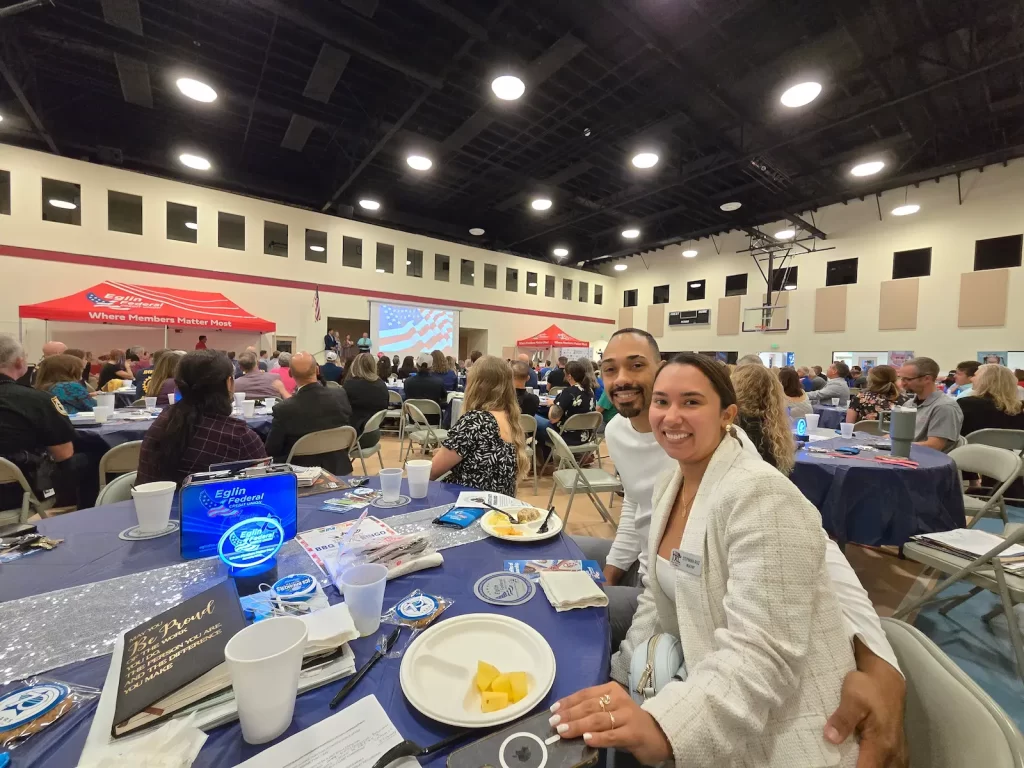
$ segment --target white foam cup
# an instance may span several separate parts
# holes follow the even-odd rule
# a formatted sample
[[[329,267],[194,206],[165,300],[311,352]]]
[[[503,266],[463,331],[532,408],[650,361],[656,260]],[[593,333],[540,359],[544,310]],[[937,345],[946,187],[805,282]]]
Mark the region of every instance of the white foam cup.
[[[249,744],[263,744],[280,736],[292,722],[304,649],[308,639],[308,629],[301,619],[294,617],[276,617],[260,621],[240,631],[229,640],[223,651],[231,678],[243,739]]]
[[[102,405],[97,405],[93,410],[94,417],[97,424],[105,423],[112,414],[114,410],[112,406]]]
[[[108,406],[112,409],[116,406],[114,393],[96,392],[94,396],[99,406]]]
[[[264,406],[272,410],[276,404],[276,397],[264,397],[263,402]]]
[[[405,465],[407,473],[409,492],[409,496],[413,499],[420,499],[426,497],[428,489],[432,464],[431,460],[408,460]]]
[[[387,502],[392,502],[397,501],[400,495],[403,470],[400,468],[386,468],[379,471],[379,478],[382,492],[383,500]]]
[[[246,400],[241,403],[242,412],[245,418],[253,418],[255,411],[255,406],[256,404],[254,400]]]
[[[131,490],[138,520],[138,527],[141,532],[154,533],[166,530],[169,522],[173,498],[176,487],[175,483],[170,481],[159,481],[135,486]]]
[[[234,393],[234,400],[237,407],[241,408],[242,403],[247,399],[245,393]]]
[[[831,398],[831,402],[832,406],[836,407],[839,406],[840,398],[836,397],[832,397],[834,398]]]
[[[852,438],[854,431],[854,424],[850,423],[843,423],[840,425],[841,433],[842,437],[847,438]]]
[[[353,621],[361,636],[366,637],[376,632],[380,625],[384,594],[387,580],[388,567],[378,564],[364,564],[351,567],[343,573],[341,578],[343,595]]]
[[[145,397],[144,400],[145,406],[147,410],[152,410],[156,408],[157,404],[157,397]]]
[[[803,418],[805,418],[808,430],[812,430],[817,428],[818,426],[820,415],[818,414],[812,413],[807,415]]]

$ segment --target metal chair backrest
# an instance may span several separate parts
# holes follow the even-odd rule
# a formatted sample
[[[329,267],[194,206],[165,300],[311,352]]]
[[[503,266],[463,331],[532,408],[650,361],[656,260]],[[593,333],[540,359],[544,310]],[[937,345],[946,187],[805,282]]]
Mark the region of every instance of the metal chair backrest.
[[[138,469],[142,442],[138,440],[124,443],[109,450],[101,458],[99,464],[99,489],[104,488],[107,484],[107,475],[136,471]]]
[[[25,493],[34,494],[26,478],[20,468],[12,462],[4,458],[0,458],[0,485],[17,482]]]
[[[990,477],[1007,486],[1015,479],[1020,472],[1022,463],[1021,457],[1011,451],[982,444],[970,444],[955,448],[947,454],[954,461],[959,471],[979,474]],[[996,491],[997,495],[1002,488]]]
[[[339,389],[343,387],[338,381],[330,380],[325,382],[327,388]]]
[[[299,438],[292,447],[285,462],[290,463],[294,457],[314,455],[336,452],[341,452],[349,450],[357,440],[358,436],[353,426],[343,426],[310,433]]]
[[[384,418],[388,414],[388,410],[386,409],[376,413],[368,419],[363,428],[362,434],[368,434],[373,432],[379,430]]]
[[[882,618],[881,623],[906,679],[906,697],[904,730],[913,764],[933,768],[958,768],[964,765],[976,765],[988,768],[1022,768],[1024,764],[1024,738],[1014,723],[992,698],[986,693],[946,654],[933,642],[913,626],[890,618]]]
[[[520,414],[520,423],[528,442],[531,438],[537,431],[537,422],[534,416],[526,414]]]
[[[436,415],[440,417],[442,413],[440,405],[436,402],[432,400],[422,399],[411,399],[404,402],[406,406],[411,405],[415,407],[421,416],[432,415]]]
[[[135,483],[137,472],[129,472],[129,473],[118,476],[103,488],[97,496],[94,506],[99,507],[107,504],[111,504],[132,499],[131,490]]]
[[[553,386],[553,387],[549,385],[548,394],[553,397],[566,388],[563,386]]]
[[[967,444],[983,444],[1024,454],[1024,430],[990,428],[975,431],[966,436]]]
[[[574,469],[578,473],[580,473],[580,467],[575,457],[562,437],[557,431],[552,429],[547,431],[550,439],[550,445],[554,457],[558,459],[566,465],[566,468]]]
[[[854,432],[863,432],[869,434],[880,436],[882,436],[889,434],[883,430],[878,420],[862,420],[855,423],[854,428]]]
[[[601,413],[592,410],[592,412],[572,415],[562,423],[560,431],[563,435],[567,432],[586,432],[595,433],[603,421],[603,417]]]
[[[388,390],[389,396],[389,405],[396,405],[401,407],[403,403],[403,399],[401,394],[390,389]]]
[[[140,398],[132,402],[132,407],[140,407],[145,405],[145,398]]]

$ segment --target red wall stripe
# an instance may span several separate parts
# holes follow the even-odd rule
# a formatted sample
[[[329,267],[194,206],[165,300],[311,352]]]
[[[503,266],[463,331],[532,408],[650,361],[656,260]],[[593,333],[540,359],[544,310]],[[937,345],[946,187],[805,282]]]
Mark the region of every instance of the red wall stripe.
[[[419,302],[505,313],[606,324],[616,324],[614,319],[599,318],[529,309],[408,295],[357,288],[282,279],[258,275],[250,275],[113,258],[29,248],[0,244],[0,255],[31,260],[90,266],[106,269],[121,269],[138,272],[173,275],[218,280],[233,283],[255,284],[273,287],[312,290],[318,288],[323,293],[332,293],[361,296],[377,299],[404,302]]]

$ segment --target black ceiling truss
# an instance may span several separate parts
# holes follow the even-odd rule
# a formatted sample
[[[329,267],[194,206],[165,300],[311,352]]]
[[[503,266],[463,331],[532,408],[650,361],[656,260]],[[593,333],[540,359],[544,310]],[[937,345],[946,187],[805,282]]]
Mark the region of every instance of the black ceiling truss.
[[[153,173],[547,260],[556,244],[570,248],[568,262],[596,269],[604,262],[732,230],[753,231],[773,221],[788,221],[799,234],[784,245],[795,254],[828,237],[812,218],[818,207],[1024,155],[1024,8],[1018,0],[792,0],[783,19],[768,0],[695,0],[679,4],[642,0],[410,0],[400,3],[359,0],[33,0],[0,8],[0,141],[63,152]],[[809,75],[824,83],[823,94],[807,107],[788,111],[777,103],[782,87]],[[173,79],[184,74],[208,81],[220,94],[213,106],[195,105],[178,94]],[[499,102],[490,94],[490,79],[507,71],[523,76],[528,92],[516,103]],[[203,177],[186,171],[175,160],[185,144],[209,155],[215,169]],[[885,157],[887,169],[877,177],[855,181],[847,171],[868,156]],[[630,167],[631,155],[646,146],[657,150],[661,162],[647,173]],[[429,153],[435,165],[426,175],[410,172],[404,158],[413,149]],[[367,194],[381,199],[382,211],[368,215],[354,204]],[[552,198],[553,209],[540,215],[528,205],[537,194]],[[641,238],[628,242],[619,234],[629,225],[641,229]],[[743,203],[735,213],[719,209],[731,200]],[[479,239],[468,234],[471,226],[487,230]]]

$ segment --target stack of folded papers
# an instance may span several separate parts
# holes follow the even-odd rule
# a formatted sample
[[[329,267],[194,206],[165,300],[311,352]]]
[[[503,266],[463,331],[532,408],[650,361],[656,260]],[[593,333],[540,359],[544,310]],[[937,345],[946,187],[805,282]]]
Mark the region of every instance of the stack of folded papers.
[[[1005,539],[995,534],[980,529],[964,529],[922,534],[911,537],[915,542],[923,546],[972,560],[982,556],[998,546],[1005,543]],[[1002,551],[998,556],[1005,571],[1019,575],[1024,575],[1024,547],[1014,544]]]
[[[608,606],[608,599],[604,592],[596,585],[588,573],[581,571],[545,571],[540,574],[539,582],[551,605],[559,612],[580,608],[603,607]]]

